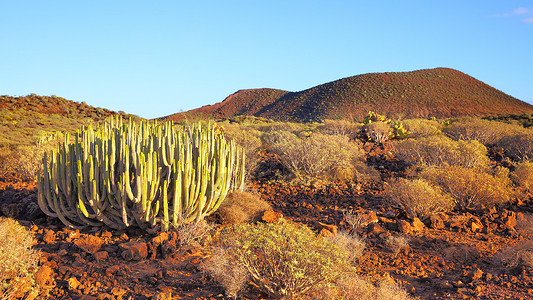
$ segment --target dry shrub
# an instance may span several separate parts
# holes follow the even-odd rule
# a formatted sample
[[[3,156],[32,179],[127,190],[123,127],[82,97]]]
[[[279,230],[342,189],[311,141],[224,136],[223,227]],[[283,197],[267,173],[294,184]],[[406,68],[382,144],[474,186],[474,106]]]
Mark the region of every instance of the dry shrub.
[[[213,230],[213,226],[208,223],[204,220],[183,224],[176,228],[177,236],[176,245],[179,251],[185,251],[195,247],[201,246],[204,241],[209,237],[212,230]]]
[[[513,125],[495,121],[491,121],[477,118],[461,118],[451,122],[451,124],[444,128],[443,131],[446,135],[455,140],[476,140],[485,145],[496,145],[500,140],[502,138],[509,135],[513,135],[522,130],[522,126]]]
[[[533,162],[525,161],[523,162],[518,164],[515,169],[511,176],[514,183],[519,186],[527,190],[533,190]]]
[[[256,221],[261,217],[263,213],[272,208],[269,204],[256,195],[246,192],[236,190],[231,192],[222,203],[217,212],[224,224],[241,224]]]
[[[501,252],[497,257],[503,266],[507,268],[519,271],[525,270],[529,271],[533,270],[533,240],[526,240],[520,242],[514,246],[512,246]]]
[[[284,221],[275,224],[239,225],[224,229],[217,240],[217,247],[223,249],[214,252],[229,256],[228,261],[245,268],[250,282],[264,292],[275,298],[281,298],[298,299],[307,294],[311,294],[331,285],[343,274],[354,269],[347,263],[348,255],[327,237],[317,237],[308,227]],[[204,269],[210,270],[210,266]]]
[[[351,234],[344,231],[338,231],[337,234],[331,237],[333,243],[343,250],[347,253],[347,261],[353,265],[357,264],[359,257],[363,254],[366,244],[364,240],[354,233]]]
[[[293,134],[286,132],[271,133],[265,138],[271,151],[279,155],[281,162],[299,179],[305,179],[314,178],[339,180],[338,176],[344,176],[350,173],[352,181],[356,174],[355,163],[363,159],[364,153],[355,143],[350,141],[346,136],[338,136],[315,133],[306,138],[298,138]]]
[[[410,138],[418,138],[431,136],[440,134],[442,125],[438,121],[434,120],[418,119],[409,119],[403,121],[404,127],[411,132]]]
[[[396,258],[398,254],[399,254],[401,250],[409,247],[409,239],[404,236],[398,235],[400,236],[391,236],[393,235],[389,236],[385,239],[385,246],[393,253]]]
[[[257,130],[264,132],[286,131],[294,134],[298,134],[305,130],[305,124],[301,123],[279,122],[275,122],[277,123],[272,123],[265,125],[256,126]]]
[[[214,252],[210,258],[210,259],[204,262],[200,266],[200,270],[208,274],[224,288],[226,296],[234,299],[238,298],[239,294],[245,290],[249,279],[249,275],[247,270],[243,265],[232,260],[232,256],[227,253],[228,249],[222,248],[215,248]]]
[[[416,139],[410,139],[397,142],[393,144],[393,151],[397,158],[405,161],[410,164],[421,168],[430,167],[461,166],[467,168],[471,168],[486,169],[489,163],[489,159],[487,156],[487,148],[479,142],[474,140],[470,141],[455,141],[444,136],[437,135],[428,137]]]
[[[39,290],[34,278],[34,274],[37,270],[38,260],[39,262],[40,253],[32,249],[34,236],[25,228],[12,219],[4,218],[0,218],[0,299],[14,299],[16,294],[20,298],[30,297],[38,295]]]
[[[533,160],[533,130],[529,128],[527,129],[523,129],[521,133],[512,135],[507,135],[500,139],[497,145],[505,150],[505,155],[511,158],[518,161],[522,161]]]
[[[513,191],[509,181],[479,170],[458,166],[451,166],[440,169],[428,169],[421,174],[422,178],[439,187],[453,198],[458,208],[465,209],[477,209],[505,203],[509,200]]]
[[[366,220],[361,215],[361,214],[354,212],[353,209],[343,212],[344,220],[350,227],[351,228],[351,232],[355,233],[358,229],[363,227],[365,224]]]
[[[443,193],[441,189],[432,185],[427,181],[420,179],[411,180],[400,178],[401,179],[390,181],[385,192],[385,199],[392,205],[397,206],[412,218],[417,217],[421,219],[429,218],[431,215],[443,212],[447,212],[454,208],[454,200],[448,195]]]
[[[373,141],[377,143],[382,143],[388,140],[392,137],[393,131],[390,124],[384,123],[386,122],[376,121],[378,122],[374,122],[364,125],[363,130],[365,131],[364,132],[369,139],[369,140]]]
[[[319,132],[330,135],[341,135],[346,136],[351,139],[356,138],[362,129],[362,125],[360,123],[356,123],[345,120],[324,120],[324,122],[321,126],[317,128]]]

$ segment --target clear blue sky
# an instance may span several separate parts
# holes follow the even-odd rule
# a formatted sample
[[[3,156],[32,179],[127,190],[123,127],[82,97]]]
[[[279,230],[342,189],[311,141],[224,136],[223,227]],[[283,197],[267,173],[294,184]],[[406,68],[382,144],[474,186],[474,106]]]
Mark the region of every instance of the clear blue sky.
[[[455,68],[522,100],[533,103],[533,1],[508,0],[396,1],[285,0],[253,1],[133,1],[53,1],[0,0],[0,94],[16,96],[30,94],[55,95],[96,106],[153,118],[218,102],[240,89],[264,87],[298,91],[341,78],[371,72],[404,71],[438,67]]]

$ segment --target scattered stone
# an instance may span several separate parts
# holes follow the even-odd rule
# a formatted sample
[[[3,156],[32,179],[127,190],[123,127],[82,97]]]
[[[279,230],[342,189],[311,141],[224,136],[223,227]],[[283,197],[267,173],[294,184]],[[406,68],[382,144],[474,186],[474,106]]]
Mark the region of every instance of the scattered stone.
[[[472,274],[472,275],[471,279],[474,280],[480,280],[482,277],[484,273],[483,272],[483,271],[478,268],[478,269],[475,270]]]
[[[0,206],[0,213],[1,211],[3,215],[9,218],[16,219],[18,219],[20,213],[18,205],[16,203],[13,203],[9,204],[5,204]]]
[[[515,231],[515,227],[517,224],[516,214],[510,212],[507,216],[503,218],[504,226],[504,228],[510,231]]]
[[[172,298],[172,293],[170,292],[162,292],[155,295],[150,299],[155,300],[171,300]]]
[[[473,221],[471,224],[470,228],[472,232],[482,232],[483,226],[481,222]]]
[[[415,217],[413,220],[412,226],[414,231],[417,232],[423,231],[426,228],[424,224],[419,218]]]
[[[376,223],[372,223],[368,228],[370,233],[376,236],[379,236],[380,234],[387,233],[387,230],[383,228],[380,224]]]
[[[373,223],[377,223],[379,220],[379,219],[374,211],[370,211],[369,213],[360,215],[362,221],[362,225],[363,227]]]
[[[262,219],[263,222],[270,223],[274,223],[278,221],[279,219],[283,217],[283,214],[280,212],[276,212],[270,209],[270,210],[265,211],[261,219]]]
[[[333,236],[337,234],[338,227],[336,225],[332,225],[319,222],[317,222],[319,228],[321,232],[324,230],[328,231],[332,234],[330,235]]]
[[[148,248],[146,243],[144,242],[132,241],[129,242],[120,244],[119,246],[123,249],[122,253],[122,257],[126,260],[130,261],[131,260],[142,260],[148,257]]]
[[[45,288],[53,285],[53,281],[52,277],[53,273],[52,269],[47,265],[42,265],[36,272],[34,275],[35,276],[35,280],[37,284],[40,288]]]

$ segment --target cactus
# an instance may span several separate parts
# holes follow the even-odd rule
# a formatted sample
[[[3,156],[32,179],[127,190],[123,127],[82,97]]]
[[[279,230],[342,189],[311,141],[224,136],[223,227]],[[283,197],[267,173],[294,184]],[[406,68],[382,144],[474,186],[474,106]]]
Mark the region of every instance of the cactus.
[[[162,123],[145,121],[138,123],[123,120],[118,117],[110,119],[95,129],[91,125],[76,133],[73,143],[69,143],[69,136],[59,145],[57,150],[43,157],[43,171],[38,174],[38,202],[41,209],[47,215],[58,218],[66,225],[73,228],[105,225],[119,230],[134,225],[150,231],[159,229],[165,231],[192,222],[197,222],[216,211],[230,190],[244,188],[245,151],[236,146],[234,141],[226,141],[221,133],[216,130],[213,123],[200,122],[186,126],[175,127],[171,122]]]

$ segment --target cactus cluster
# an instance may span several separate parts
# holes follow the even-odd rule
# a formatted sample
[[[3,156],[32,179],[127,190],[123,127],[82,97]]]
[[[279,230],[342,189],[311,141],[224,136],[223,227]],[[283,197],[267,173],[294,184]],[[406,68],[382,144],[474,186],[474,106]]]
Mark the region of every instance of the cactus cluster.
[[[232,141],[228,142],[212,123],[201,122],[182,126],[175,126],[170,122],[163,123],[144,121],[139,123],[113,118],[94,128],[90,126],[77,132],[71,144],[68,134],[55,152],[43,157],[43,172],[38,175],[38,203],[42,211],[51,217],[57,217],[69,227],[80,228],[105,224],[111,228],[122,229],[132,225],[148,230],[167,230],[200,220],[216,211],[230,189],[243,189],[245,152]]]
[[[403,126],[402,122],[389,119],[382,115],[369,111],[367,116],[361,124],[366,127],[373,122],[381,122],[389,125],[391,129],[390,138],[395,139],[405,139],[409,137],[411,133]]]

